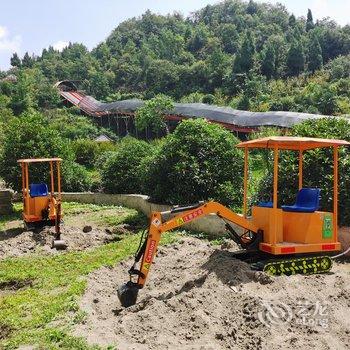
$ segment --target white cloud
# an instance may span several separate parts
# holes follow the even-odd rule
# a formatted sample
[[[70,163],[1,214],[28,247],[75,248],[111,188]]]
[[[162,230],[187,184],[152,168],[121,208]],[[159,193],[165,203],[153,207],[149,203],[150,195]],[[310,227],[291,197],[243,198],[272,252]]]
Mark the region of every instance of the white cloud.
[[[10,38],[7,28],[3,26],[0,26],[0,52],[6,52],[10,53],[19,52],[21,46],[22,40],[21,36],[17,35]]]
[[[0,26],[0,39],[5,37],[7,35],[7,31],[6,27],[2,26]]]
[[[58,41],[52,45],[55,50],[62,51],[63,49],[69,45],[69,42],[64,41],[60,40],[61,41]]]

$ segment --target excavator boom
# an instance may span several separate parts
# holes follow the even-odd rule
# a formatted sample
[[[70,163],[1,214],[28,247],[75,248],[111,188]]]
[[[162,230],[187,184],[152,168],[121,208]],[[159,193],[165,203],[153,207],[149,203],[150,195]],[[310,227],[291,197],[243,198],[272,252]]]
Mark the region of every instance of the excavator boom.
[[[215,214],[226,221],[228,226],[231,222],[247,231],[252,233],[255,239],[258,233],[258,229],[250,220],[239,214],[235,213],[228,208],[216,202],[208,202],[206,203],[200,203],[185,207],[174,207],[172,210],[164,212],[152,212],[150,219],[150,223],[147,236],[140,250],[136,255],[134,264],[129,271],[130,281],[119,288],[118,292],[118,296],[123,306],[127,307],[136,303],[138,290],[144,286],[160,241],[162,233],[178,228],[192,221],[210,214]],[[235,234],[237,243],[240,238],[231,227],[229,230]],[[140,269],[136,269],[136,265],[141,259]],[[247,245],[247,241],[254,239],[245,238],[245,242],[241,243]],[[137,283],[132,280],[134,276],[137,276]]]

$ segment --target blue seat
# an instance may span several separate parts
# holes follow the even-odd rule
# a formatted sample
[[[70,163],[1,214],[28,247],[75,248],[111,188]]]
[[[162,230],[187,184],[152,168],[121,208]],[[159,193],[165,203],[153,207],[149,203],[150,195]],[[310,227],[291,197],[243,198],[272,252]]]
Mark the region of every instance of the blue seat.
[[[319,209],[320,195],[320,189],[314,188],[303,188],[301,189],[300,189],[297,195],[296,202],[294,205],[290,206],[285,205],[281,206],[282,210],[288,212],[304,212],[309,213],[314,212]]]
[[[48,195],[48,188],[46,184],[44,183],[40,183],[38,184],[30,184],[29,188],[30,190],[30,196],[33,197],[44,197]]]
[[[262,201],[260,202],[259,202],[257,206],[262,207],[269,208],[273,208],[273,202],[271,201],[266,202]]]

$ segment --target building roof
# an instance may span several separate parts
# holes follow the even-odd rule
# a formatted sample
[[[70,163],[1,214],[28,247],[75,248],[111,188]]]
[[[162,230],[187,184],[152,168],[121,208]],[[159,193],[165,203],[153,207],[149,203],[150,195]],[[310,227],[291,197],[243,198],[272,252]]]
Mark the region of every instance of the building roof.
[[[100,135],[94,139],[94,141],[99,142],[110,142],[113,140],[107,136],[108,135],[102,134]]]
[[[323,118],[328,116],[304,113],[280,111],[254,112],[238,110],[228,107],[223,107],[201,103],[175,103],[173,110],[167,111],[166,116],[169,120],[171,116],[175,116],[178,120],[190,118],[204,118],[212,122],[218,123],[232,130],[251,130],[262,126],[271,127],[289,128],[306,120]],[[130,115],[134,115],[137,109],[145,104],[143,100],[134,99],[105,103],[97,100],[91,96],[88,96],[82,92],[77,90],[76,86],[73,82],[67,81],[63,81],[55,84],[63,98],[79,108],[85,113],[94,117],[99,117],[107,115],[125,114]]]
[[[338,146],[345,146],[350,145],[350,143],[346,141],[342,140],[301,137],[277,136],[267,137],[243,142],[237,145],[237,147],[244,148],[267,148],[271,149],[276,147],[283,150],[308,150],[312,149],[319,148]]]

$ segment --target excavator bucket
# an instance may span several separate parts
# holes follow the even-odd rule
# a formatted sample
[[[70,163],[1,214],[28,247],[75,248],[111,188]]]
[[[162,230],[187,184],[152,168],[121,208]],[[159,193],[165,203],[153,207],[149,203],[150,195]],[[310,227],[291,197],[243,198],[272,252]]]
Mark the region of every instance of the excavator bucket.
[[[61,204],[59,201],[57,204],[56,210],[55,229],[55,236],[53,241],[52,242],[52,248],[59,250],[65,250],[67,247],[67,245],[64,240],[61,239],[61,226],[60,228],[61,220]]]
[[[124,307],[128,307],[133,305],[136,304],[139,288],[138,284],[131,281],[129,281],[118,288],[117,294],[121,304]]]
[[[67,245],[64,240],[60,239],[54,239],[52,242],[52,248],[55,249],[59,250],[63,250],[67,249]]]

